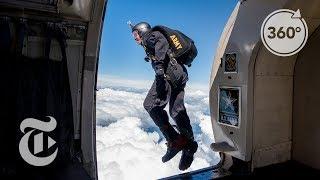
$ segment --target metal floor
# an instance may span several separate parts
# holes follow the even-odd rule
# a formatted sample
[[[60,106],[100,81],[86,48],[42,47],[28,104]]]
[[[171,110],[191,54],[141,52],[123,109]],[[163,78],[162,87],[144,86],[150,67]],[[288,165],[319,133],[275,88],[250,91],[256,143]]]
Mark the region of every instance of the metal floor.
[[[211,167],[199,170],[181,174],[169,177],[161,179],[163,180],[196,180],[219,179],[228,179],[251,178],[269,178],[278,177],[299,178],[316,179],[320,179],[320,170],[314,169],[302,164],[295,161],[289,161],[284,163],[273,165],[268,166],[261,168],[257,168],[254,172],[250,174],[246,173],[233,173],[227,172],[220,169],[216,169],[215,167]]]

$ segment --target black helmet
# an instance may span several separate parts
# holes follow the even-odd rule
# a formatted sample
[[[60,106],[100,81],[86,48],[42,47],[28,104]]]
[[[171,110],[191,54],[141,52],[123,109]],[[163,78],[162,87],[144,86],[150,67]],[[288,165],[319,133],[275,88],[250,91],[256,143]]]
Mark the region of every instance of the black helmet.
[[[151,30],[151,26],[147,23],[145,22],[141,22],[137,24],[132,27],[132,32],[136,30],[137,30],[140,35],[142,35],[148,31]]]

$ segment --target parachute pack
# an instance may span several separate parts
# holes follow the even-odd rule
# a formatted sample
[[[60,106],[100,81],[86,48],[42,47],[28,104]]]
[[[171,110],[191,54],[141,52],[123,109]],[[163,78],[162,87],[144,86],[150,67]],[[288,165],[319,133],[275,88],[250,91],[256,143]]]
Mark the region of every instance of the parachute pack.
[[[166,38],[169,43],[171,51],[173,51],[169,54],[171,58],[175,58],[177,61],[190,67],[198,52],[193,40],[181,32],[177,30],[172,29],[165,26],[156,26],[151,29],[154,31],[158,31],[162,33]]]

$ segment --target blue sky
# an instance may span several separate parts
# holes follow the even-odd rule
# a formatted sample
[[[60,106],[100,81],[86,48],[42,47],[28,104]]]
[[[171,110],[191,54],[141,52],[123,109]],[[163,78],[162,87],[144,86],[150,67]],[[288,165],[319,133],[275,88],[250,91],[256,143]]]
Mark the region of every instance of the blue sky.
[[[194,40],[198,50],[198,55],[190,68],[188,68],[190,83],[207,85],[210,78],[210,72],[213,59],[219,39],[225,24],[228,18],[236,4],[238,0],[190,0],[186,1],[178,0],[163,0],[159,1],[151,0],[108,0],[106,15],[104,23],[100,53],[99,68],[99,75],[105,74],[119,77],[124,79],[135,80],[154,80],[154,72],[150,64],[144,61],[145,54],[143,48],[137,45],[132,37],[131,31],[126,23],[129,19],[133,23],[137,23],[141,21],[149,22],[152,26],[161,24],[183,32]]]

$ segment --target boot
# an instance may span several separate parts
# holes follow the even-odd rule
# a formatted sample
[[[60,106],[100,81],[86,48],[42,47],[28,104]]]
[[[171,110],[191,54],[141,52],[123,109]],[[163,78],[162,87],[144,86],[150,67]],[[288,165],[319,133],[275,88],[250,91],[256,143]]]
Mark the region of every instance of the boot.
[[[180,151],[186,146],[188,142],[187,138],[181,135],[178,135],[177,138],[172,141],[168,141],[167,144],[167,150],[166,154],[162,157],[162,162],[164,163],[170,160]]]
[[[182,151],[182,155],[179,164],[179,168],[180,170],[184,170],[188,169],[191,165],[194,159],[194,153],[197,151],[198,145],[196,141],[190,140],[192,141],[189,141],[185,148]]]

